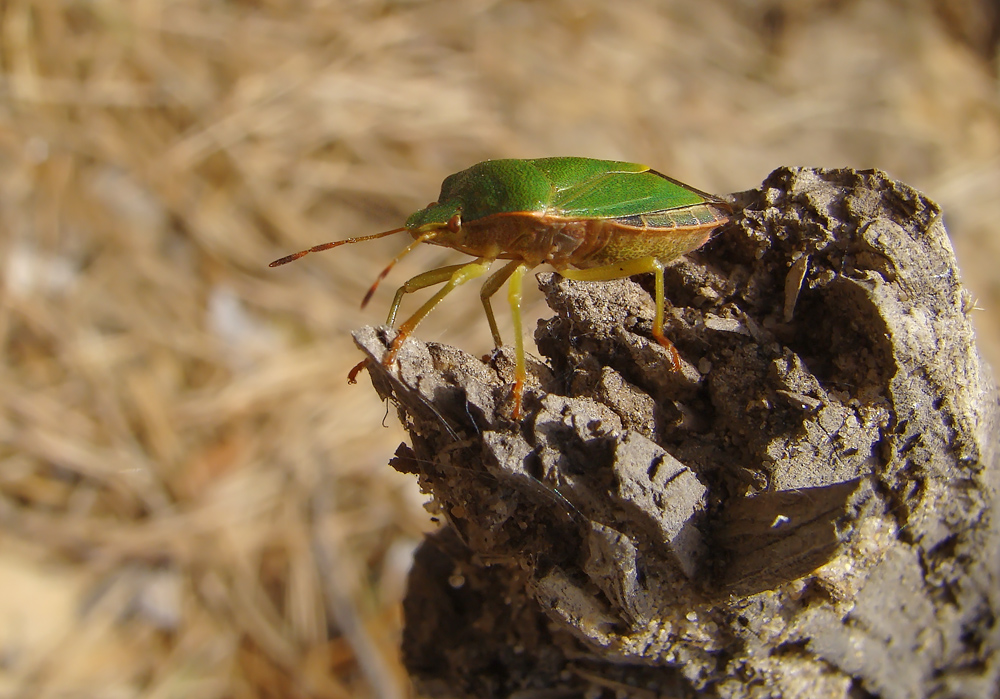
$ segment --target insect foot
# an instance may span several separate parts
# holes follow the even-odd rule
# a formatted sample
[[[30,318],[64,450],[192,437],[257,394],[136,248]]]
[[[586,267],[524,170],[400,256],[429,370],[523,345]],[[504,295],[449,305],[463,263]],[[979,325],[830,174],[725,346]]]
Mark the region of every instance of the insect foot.
[[[355,342],[368,357],[358,366],[367,367],[377,390],[383,398],[405,396],[408,404],[421,406],[424,417],[451,434],[467,433],[474,434],[492,419],[519,419],[510,413],[514,406],[510,398],[513,378],[516,370],[516,359],[513,347],[500,347],[483,360],[452,347],[435,343],[425,343],[411,336],[393,352],[393,347],[397,338],[383,328],[366,327],[354,333]],[[551,372],[547,366],[535,359],[529,359],[527,377],[528,390],[540,389],[552,381]]]

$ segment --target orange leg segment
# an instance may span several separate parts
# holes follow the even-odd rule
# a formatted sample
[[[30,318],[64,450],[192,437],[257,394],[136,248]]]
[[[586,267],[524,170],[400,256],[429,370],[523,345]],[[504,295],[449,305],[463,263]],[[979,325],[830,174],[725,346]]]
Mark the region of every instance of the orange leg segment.
[[[357,376],[359,375],[360,371],[367,367],[369,360],[366,358],[353,367],[350,371],[348,375],[348,383],[353,385],[357,383]]]

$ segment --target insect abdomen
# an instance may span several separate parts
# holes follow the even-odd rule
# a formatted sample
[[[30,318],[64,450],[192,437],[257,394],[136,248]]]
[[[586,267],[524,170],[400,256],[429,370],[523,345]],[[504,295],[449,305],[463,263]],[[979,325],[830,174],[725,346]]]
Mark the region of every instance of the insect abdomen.
[[[706,242],[713,231],[730,220],[730,212],[725,204],[704,204],[690,207],[627,216],[605,221],[606,232],[601,237],[603,245],[572,261],[573,266],[584,268],[600,266],[637,258],[651,256],[663,262],[668,262],[698,248]]]

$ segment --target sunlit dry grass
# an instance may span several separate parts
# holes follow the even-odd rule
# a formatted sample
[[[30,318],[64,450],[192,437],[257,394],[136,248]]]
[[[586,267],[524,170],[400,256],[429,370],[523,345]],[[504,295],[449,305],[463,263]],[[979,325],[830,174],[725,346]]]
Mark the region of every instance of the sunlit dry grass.
[[[344,376],[357,359],[349,329],[382,320],[392,289],[381,290],[368,310],[357,309],[365,290],[403,240],[391,239],[316,256],[274,271],[268,261],[319,242],[397,227],[405,215],[435,198],[441,178],[483,158],[581,155],[642,161],[710,192],[751,189],[776,165],[880,167],[941,201],[972,291],[985,310],[976,317],[988,356],[998,361],[1000,130],[997,83],[981,3],[772,2],[766,12],[738,0],[699,3],[585,0],[448,2],[11,0],[0,5],[0,268],[3,282],[0,309],[0,696],[404,697],[408,686],[396,654],[398,611],[410,551],[431,524],[415,484],[385,465],[403,434],[366,384],[348,387]],[[482,354],[490,347],[475,291],[454,294],[418,333]],[[428,247],[400,266],[393,279],[457,259],[455,253]]]

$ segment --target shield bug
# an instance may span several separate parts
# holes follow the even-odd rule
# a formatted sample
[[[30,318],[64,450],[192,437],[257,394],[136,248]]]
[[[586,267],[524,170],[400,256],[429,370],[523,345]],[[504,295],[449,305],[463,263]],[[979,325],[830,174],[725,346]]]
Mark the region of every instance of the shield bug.
[[[485,281],[480,295],[495,343],[503,345],[489,299],[507,282],[515,335],[515,382],[513,388],[513,418],[520,418],[523,388],[526,376],[520,306],[523,277],[528,270],[545,262],[568,279],[591,281],[618,279],[642,273],[655,274],[655,314],[652,337],[669,352],[674,370],[681,368],[677,349],[664,335],[664,264],[705,244],[714,229],[729,221],[733,210],[728,203],[639,164],[574,157],[556,157],[530,160],[510,159],[484,161],[444,179],[438,200],[411,215],[401,229],[319,245],[272,262],[274,268],[310,253],[407,231],[414,240],[385,267],[363,299],[363,308],[396,262],[422,242],[452,248],[477,258],[469,263],[445,266],[416,275],[397,290],[386,321],[391,327],[405,294],[443,283],[441,288],[401,325],[382,363],[390,365],[402,344],[422,320],[454,288],[486,273],[496,260],[510,260]]]

